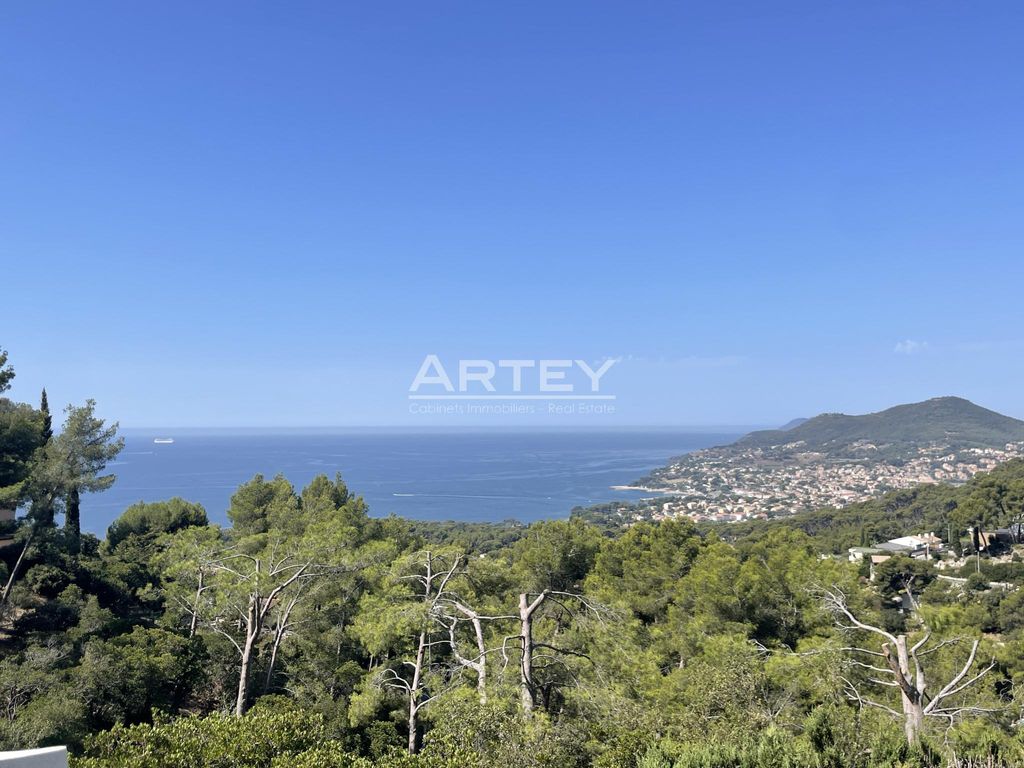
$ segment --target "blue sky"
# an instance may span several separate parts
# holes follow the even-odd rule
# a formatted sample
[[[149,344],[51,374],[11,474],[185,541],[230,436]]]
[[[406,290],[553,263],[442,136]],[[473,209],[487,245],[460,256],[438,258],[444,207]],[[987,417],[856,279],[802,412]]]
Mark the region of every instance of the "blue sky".
[[[625,3],[587,2],[11,3],[0,9],[0,341],[19,370],[14,395],[32,399],[44,384],[58,404],[95,396],[104,414],[131,426],[449,424],[409,413],[406,391],[423,358],[620,358],[606,379],[618,412],[598,418],[537,416],[541,423],[652,424],[766,424],[827,410],[858,412],[954,393],[1024,418],[1024,215],[1024,60],[1024,9],[1012,2]]]

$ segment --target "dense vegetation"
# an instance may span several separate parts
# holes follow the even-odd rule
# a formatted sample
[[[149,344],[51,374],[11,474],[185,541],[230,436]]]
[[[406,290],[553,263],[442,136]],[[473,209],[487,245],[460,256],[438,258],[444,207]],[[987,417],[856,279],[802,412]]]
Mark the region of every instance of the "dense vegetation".
[[[204,509],[183,499],[131,506],[101,540],[80,531],[76,516],[79,495],[109,486],[105,465],[120,449],[115,430],[96,419],[91,405],[69,409],[63,430],[50,430],[47,410],[0,400],[0,497],[23,510],[0,557],[4,588],[0,619],[0,748],[67,743],[82,768],[333,768],[589,767],[612,768],[1013,765],[1024,759],[1018,728],[1024,672],[1024,591],[989,587],[985,572],[963,585],[939,578],[931,562],[893,557],[870,580],[846,559],[822,556],[822,530],[809,535],[796,523],[746,531],[733,543],[681,521],[639,524],[613,535],[579,519],[495,528],[444,526],[370,517],[365,504],[339,477],[320,476],[300,490],[283,478],[254,477],[231,498],[228,529],[209,524]],[[980,479],[955,507],[927,504],[927,513],[959,539],[967,521],[984,513],[987,526],[1009,522],[1022,513],[1017,483],[986,507]],[[984,564],[1014,577],[1013,562]],[[0,384],[10,380],[0,359]]]

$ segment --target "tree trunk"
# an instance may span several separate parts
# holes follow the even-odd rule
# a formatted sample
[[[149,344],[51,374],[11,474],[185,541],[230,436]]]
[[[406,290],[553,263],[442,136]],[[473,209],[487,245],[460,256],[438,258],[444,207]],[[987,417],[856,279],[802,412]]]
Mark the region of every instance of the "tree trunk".
[[[18,572],[29,550],[35,534],[35,529],[32,527],[17,560],[12,568],[0,598],[0,607],[6,605]]]
[[[532,673],[533,648],[532,627],[532,614],[527,596],[524,592],[519,599],[519,605],[521,624],[521,637],[522,649],[521,666],[520,695],[523,712],[526,717],[532,716],[535,703]]]
[[[477,646],[479,656],[479,660],[475,668],[478,677],[477,682],[477,689],[479,701],[484,706],[487,702],[487,693],[486,684],[487,680],[486,657],[487,652],[485,644],[481,620],[478,616],[474,615],[471,619],[474,630]]]
[[[923,711],[920,704],[909,704],[905,700],[904,704],[905,720],[904,728],[907,741],[909,745],[914,745],[919,741],[924,719]]]
[[[273,677],[279,650],[290,621],[290,616],[298,600],[298,596],[294,596],[289,602],[283,613],[279,618],[274,629],[274,634],[272,642],[271,652],[264,684],[264,692],[269,692],[273,681]]]
[[[408,726],[408,739],[407,750],[410,755],[415,755],[418,750],[418,724],[417,709],[415,699],[410,695],[408,719],[407,728]]]
[[[247,638],[242,652],[238,686],[235,709],[235,713],[236,717],[240,717],[245,713],[247,704],[251,662],[252,654],[252,642]]]
[[[520,593],[519,608],[521,624],[521,639],[522,647],[520,693],[523,713],[526,718],[531,717],[536,704],[536,688],[533,676],[533,654],[534,650],[532,617],[549,595],[550,589],[543,589],[531,603],[526,593]]]
[[[487,703],[487,665],[486,667],[487,653],[481,617],[476,611],[463,604],[456,602],[454,604],[457,610],[467,617],[473,626],[476,649],[476,659],[466,658],[460,653],[456,637],[457,620],[453,618],[449,626],[449,645],[455,659],[465,668],[473,670],[477,677],[477,692],[479,701],[483,705]]]
[[[81,540],[80,505],[80,491],[76,485],[69,490],[66,500],[65,519],[64,526],[68,541],[69,552],[76,555],[80,552]]]
[[[284,630],[283,625],[275,628],[274,636],[272,642],[271,651],[264,682],[264,693],[269,693],[273,682],[274,671],[277,657]]]
[[[55,512],[52,498],[49,494],[43,498],[37,500],[33,500],[30,515],[38,525],[48,527],[54,527]]]
[[[419,748],[418,715],[421,679],[427,641],[427,632],[420,632],[417,652],[412,681],[409,692],[408,737],[408,751],[410,755],[416,754]]]
[[[252,658],[256,640],[259,630],[259,621],[260,613],[255,599],[250,599],[249,607],[245,625],[246,635],[244,644],[241,650],[241,660],[238,687],[235,710],[235,715],[240,718],[247,709]]]
[[[329,695],[332,701],[336,699],[336,686],[337,676],[332,674],[330,686],[329,687]],[[337,668],[342,655],[342,643],[340,641],[336,643],[335,652],[335,668]],[[371,653],[370,661],[368,669],[373,670],[373,658]]]
[[[204,572],[200,567],[198,584],[189,629],[189,638],[193,638],[197,632],[199,609],[201,596],[204,590]]]
[[[915,676],[911,671],[906,635],[896,635],[896,660],[887,655],[890,665],[898,675],[897,680],[900,684],[901,702],[904,715],[904,729],[908,745],[914,745],[919,741],[924,722],[924,691],[925,683],[922,670],[918,669]]]

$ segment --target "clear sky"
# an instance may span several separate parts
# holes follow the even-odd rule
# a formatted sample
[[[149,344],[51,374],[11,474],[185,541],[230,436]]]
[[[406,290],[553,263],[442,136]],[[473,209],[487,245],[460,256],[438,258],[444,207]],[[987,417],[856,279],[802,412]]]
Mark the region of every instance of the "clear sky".
[[[406,392],[423,358],[618,358],[604,389],[617,395],[616,415],[562,420],[602,424],[769,424],[826,410],[857,412],[952,393],[1024,418],[1024,9],[1019,2],[473,2],[98,2],[7,2],[0,10],[0,340],[18,370],[14,396],[33,400],[44,383],[56,404],[96,397],[102,413],[130,426],[449,424],[410,413]],[[520,425],[531,418],[499,417],[493,423]]]

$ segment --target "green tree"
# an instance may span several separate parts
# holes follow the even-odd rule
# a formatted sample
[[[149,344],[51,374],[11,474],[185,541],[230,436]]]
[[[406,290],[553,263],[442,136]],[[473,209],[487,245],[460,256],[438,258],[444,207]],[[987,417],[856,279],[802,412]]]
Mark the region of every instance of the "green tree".
[[[257,474],[251,480],[239,487],[231,499],[228,515],[236,535],[242,537],[261,535],[273,530],[278,533],[292,533],[301,527],[301,516],[299,512],[299,500],[292,485],[280,474],[268,482],[262,474]]]
[[[324,510],[336,510],[347,504],[352,498],[348,488],[342,478],[340,473],[336,473],[333,483],[325,474],[318,475],[303,489],[300,499],[304,514],[316,514]]]
[[[115,548],[128,537],[142,537],[150,541],[165,533],[172,533],[187,527],[208,525],[205,509],[199,504],[188,502],[178,496],[167,501],[150,503],[139,502],[128,507],[110,526],[107,533],[107,543],[110,548]]]
[[[573,633],[576,618],[582,614],[599,611],[596,602],[584,595],[583,584],[594,565],[602,541],[598,531],[578,517],[565,521],[535,523],[511,549],[512,569],[519,587],[515,617],[518,621],[518,632],[510,648],[518,657],[520,705],[524,716],[531,717],[539,704],[548,709],[557,707],[561,690],[574,676],[570,660],[574,658],[585,659],[589,658],[577,648]]]
[[[434,649],[445,644],[441,607],[451,599],[450,585],[465,563],[462,553],[427,550],[410,554],[395,561],[384,581],[388,591],[381,596],[369,595],[364,598],[359,615],[354,622],[353,633],[372,655],[394,659],[393,663],[383,665],[371,672],[375,688],[396,693],[404,700],[408,733],[408,754],[417,754],[420,744],[420,712],[441,693],[431,660],[435,657]]]
[[[55,499],[38,490],[31,502],[31,514],[33,521],[39,524],[50,526],[54,524],[55,511],[54,506]],[[39,412],[42,418],[42,445],[47,446],[53,438],[52,416],[50,412],[47,393],[44,387],[41,393]]]
[[[35,465],[36,454],[44,443],[43,421],[39,412],[25,404],[15,403],[0,396],[0,511],[10,513],[29,497],[28,481]]]
[[[283,604],[289,613],[293,609],[312,581],[324,575],[324,567],[313,559],[310,552],[275,541],[258,550],[249,550],[236,544],[223,549],[209,564],[212,576],[208,585],[212,611],[206,626],[228,640],[237,651],[239,660],[237,693],[234,708],[235,716],[242,716],[250,706],[253,668],[259,645],[273,612]]]
[[[0,396],[0,532],[7,533],[18,525],[13,520],[18,506],[32,497],[33,476],[38,470],[38,456],[44,444],[44,423],[40,413],[25,404],[16,403]],[[36,515],[30,515],[29,523],[17,532],[15,543],[18,554],[9,567],[0,569],[0,615],[5,611],[15,582],[36,538]],[[0,391],[4,390],[13,376],[13,370],[0,368],[0,379],[4,384]]]
[[[624,602],[647,624],[663,618],[680,578],[684,577],[704,545],[693,525],[688,522],[668,520],[660,523],[640,523],[627,530],[622,536],[604,541],[586,584],[587,590],[607,603]]]
[[[680,667],[684,667],[689,657],[698,653],[711,637],[726,635],[737,635],[747,638],[752,631],[751,621],[743,609],[745,595],[740,584],[741,562],[739,553],[733,546],[713,538],[705,546],[685,576],[678,581],[665,625],[656,636],[666,655]]]
[[[261,646],[266,646],[265,689],[272,682],[280,648],[286,634],[295,630],[294,616],[304,602],[317,598],[326,576],[338,577],[358,569],[357,558],[358,533],[342,522],[357,519],[353,507],[362,502],[347,498],[340,508],[328,503],[304,515],[292,486],[281,476],[268,483],[259,474],[235,492],[228,514],[235,526],[222,541],[193,541],[195,534],[187,537],[193,556],[175,567],[181,581],[196,585],[192,614],[192,630],[199,626],[226,639],[237,652],[239,662],[234,712],[239,717],[247,710],[253,697],[253,672]],[[189,598],[179,596],[186,606]]]
[[[565,521],[542,522],[531,525],[525,535],[513,546],[511,555],[518,578],[524,587],[535,592],[545,589],[563,591],[580,590],[584,580],[593,566],[600,547],[601,538],[595,527],[588,525],[578,517]]]
[[[137,626],[130,632],[107,640],[94,639],[86,643],[81,661],[76,671],[76,678],[83,700],[87,703],[93,727],[97,729],[149,721],[153,709],[175,714],[187,705],[204,675],[202,664],[204,655],[201,644],[163,630]]]
[[[16,375],[13,368],[8,362],[8,353],[0,347],[0,394],[10,389],[10,383]]]
[[[53,437],[52,422],[52,417],[50,412],[47,393],[45,388],[43,388],[41,394],[39,411],[42,415],[43,421],[43,436],[44,442],[48,442]]]
[[[932,563],[926,560],[912,558],[905,555],[896,555],[875,566],[874,577],[885,597],[905,595],[912,606],[916,605],[919,593],[930,585],[936,578],[936,570]]]
[[[51,503],[58,497],[63,497],[65,518],[64,526],[70,551],[77,553],[81,545],[80,498],[83,492],[100,492],[110,487],[116,480],[115,474],[102,474],[108,462],[113,461],[123,448],[125,439],[117,437],[118,423],[108,425],[95,415],[95,400],[89,399],[83,407],[67,406],[63,430],[44,447],[38,480],[41,487],[36,490],[45,503]]]

